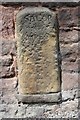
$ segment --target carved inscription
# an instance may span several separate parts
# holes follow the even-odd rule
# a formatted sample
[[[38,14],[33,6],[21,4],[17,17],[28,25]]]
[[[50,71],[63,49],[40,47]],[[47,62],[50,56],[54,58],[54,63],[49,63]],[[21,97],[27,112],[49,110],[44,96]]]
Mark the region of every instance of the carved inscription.
[[[57,46],[57,40],[56,21],[56,15],[46,8],[27,8],[19,12],[16,19],[16,35],[17,43],[18,65],[19,73],[18,71],[19,87],[19,92],[25,94],[45,93],[55,92],[60,91],[60,81],[58,73],[58,64],[57,51],[58,53]]]

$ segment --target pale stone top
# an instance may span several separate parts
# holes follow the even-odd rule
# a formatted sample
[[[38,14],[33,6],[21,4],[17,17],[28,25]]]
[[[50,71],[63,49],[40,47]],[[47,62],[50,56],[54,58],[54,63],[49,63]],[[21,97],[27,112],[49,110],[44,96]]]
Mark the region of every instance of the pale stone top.
[[[37,7],[31,8],[33,7],[28,7],[20,11],[17,15],[17,17],[23,17],[21,16],[29,14],[33,14],[36,13],[34,14],[44,12],[46,13],[44,14],[49,13],[51,15],[55,16],[55,13],[51,12],[48,8],[44,7],[45,8],[41,7]]]

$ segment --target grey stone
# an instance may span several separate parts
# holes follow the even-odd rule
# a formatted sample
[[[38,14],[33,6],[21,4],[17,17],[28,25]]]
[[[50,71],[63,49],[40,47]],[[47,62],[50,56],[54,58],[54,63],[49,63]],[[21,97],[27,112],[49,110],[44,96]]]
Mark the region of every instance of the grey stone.
[[[18,117],[22,117],[23,115],[23,119],[25,117],[26,113],[26,105],[20,105],[22,106],[18,106],[16,113],[15,111],[15,116]]]
[[[16,55],[16,42],[13,40],[6,40],[2,39],[2,56],[6,55],[10,55],[11,52],[13,55]]]
[[[18,105],[16,104],[8,104],[8,106],[7,104],[5,108],[6,110],[6,111],[3,117],[4,118],[15,118],[16,117],[15,113],[16,113],[17,110],[18,112]]]
[[[14,69],[11,69],[10,71],[10,66],[2,66],[1,64],[0,69],[1,67],[0,72],[0,79],[3,78],[7,78],[14,77],[15,76],[15,72]]]
[[[17,104],[11,104],[3,105],[3,107],[4,108],[0,108],[1,112],[0,113],[0,117],[7,118],[25,118],[27,117],[38,118],[42,119],[40,118],[54,118],[52,119],[59,118],[61,119],[64,118],[62,119],[67,118],[65,119],[73,118],[71,119],[76,118],[74,119],[78,118],[79,111],[78,108],[78,99],[73,99],[75,100],[69,100],[65,102],[63,102],[60,104],[49,104],[45,103],[45,104],[40,103],[36,104],[21,104],[23,103]],[[1,107],[2,107],[2,105],[0,106]]]
[[[44,112],[45,107],[41,106],[41,108],[38,104],[38,106],[33,105],[35,106],[32,105],[32,108],[31,106],[26,109],[26,115],[27,117],[31,117],[40,118],[44,116],[43,114]],[[32,111],[32,112],[31,113],[31,111]]]
[[[1,119],[5,116],[5,112],[0,112],[0,120],[3,120]]]
[[[2,67],[5,66],[10,66],[13,62],[11,57],[9,56],[3,56],[5,57],[1,56],[0,59],[0,65],[2,65]]]
[[[6,112],[6,106],[8,105],[4,104],[0,104],[0,112]]]
[[[49,94],[33,94],[35,95],[31,94],[33,95],[27,95],[29,94],[25,95],[17,94],[15,96],[18,100],[19,101],[23,102],[24,103],[34,103],[32,102],[36,103],[40,103],[43,102],[47,103],[52,102],[53,103],[57,103],[61,101],[61,93],[51,93]]]
[[[62,101],[73,100],[78,97],[78,89],[71,89],[73,90],[62,91]]]

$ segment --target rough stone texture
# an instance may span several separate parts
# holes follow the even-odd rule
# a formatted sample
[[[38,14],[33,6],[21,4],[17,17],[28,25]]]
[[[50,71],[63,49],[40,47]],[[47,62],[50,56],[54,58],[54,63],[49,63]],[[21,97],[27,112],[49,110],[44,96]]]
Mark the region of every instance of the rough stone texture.
[[[71,72],[79,72],[79,66],[78,68],[79,58],[79,42],[78,35],[78,31],[74,30],[66,32],[63,31],[62,33],[62,29],[60,32],[60,37],[59,35],[60,41],[60,47],[62,59],[62,67],[61,65],[62,71]]]
[[[13,62],[12,58],[10,57],[12,56],[3,56],[5,57],[0,56],[0,65],[5,66],[10,66]]]
[[[4,78],[13,77],[15,76],[15,70],[13,65],[14,61],[14,57],[16,56],[16,44],[15,40],[8,40],[10,39],[7,40],[1,39],[1,46],[2,50],[1,48],[0,62],[0,78]]]
[[[23,104],[15,105],[17,104],[12,105],[8,105],[4,104],[0,105],[0,114],[1,118],[24,118],[28,117],[33,118],[46,118],[44,119],[49,118],[55,118],[53,119],[58,118],[58,119],[61,118],[61,119],[64,118],[69,119],[78,118],[78,108],[77,110],[78,105],[78,101],[76,98],[74,101],[72,100],[65,102],[64,102],[61,104],[54,104],[56,105],[52,104],[51,105],[49,104]]]
[[[16,33],[18,57],[18,65],[19,73],[18,71],[19,87],[19,92],[23,94],[40,93],[45,93],[56,92],[60,91],[60,78],[59,73],[57,56],[58,54],[58,40],[57,35],[58,31],[56,31],[57,27],[57,20],[55,14],[50,11],[46,8],[41,8],[34,7],[36,8],[27,8],[18,13],[16,21]]]
[[[62,101],[73,100],[76,98],[79,98],[80,97],[78,93],[79,93],[80,90],[78,89],[73,89],[71,90],[65,90],[67,91],[62,90]]]
[[[1,12],[0,17],[0,21],[2,21],[1,25],[2,27],[0,29],[0,36],[4,36],[2,37],[4,38],[7,39],[5,38],[12,39],[14,38],[14,26],[15,28],[14,23],[14,8],[10,7],[6,8],[8,7],[4,7],[0,5],[0,10]]]
[[[71,7],[67,8],[69,7],[66,8],[64,7],[60,9],[59,10],[58,16],[59,18],[59,25],[62,27],[69,27],[78,26],[78,15],[79,17],[78,7],[69,8]]]
[[[12,104],[17,103],[17,101],[15,97],[16,90],[17,84],[17,79],[15,76],[14,78],[10,78],[0,79],[0,91],[1,95],[0,93],[1,103],[4,104]]]
[[[16,99],[17,98],[19,102],[28,103],[42,103],[40,102],[47,103],[59,103],[61,100],[61,93],[58,92],[58,93],[42,94],[28,95],[20,95],[22,94],[18,95],[17,93]]]
[[[78,35],[79,31],[75,30],[70,30],[72,31],[68,30],[70,31],[65,31],[61,29],[59,33],[59,37],[60,43],[69,44],[75,43],[79,42]]]
[[[67,90],[65,91],[73,89],[78,88],[78,81],[79,73],[72,73],[62,72],[62,89],[63,91]]]
[[[6,55],[10,55],[12,53],[14,55],[16,55],[16,44],[15,40],[10,40],[2,39],[2,56]]]
[[[78,50],[78,44],[80,43],[75,43],[71,44],[63,44],[59,47],[61,47],[61,51],[62,57],[63,59],[67,59],[66,58],[74,55],[74,56],[77,60],[78,56],[78,53],[79,55]],[[73,60],[73,62],[74,62],[74,61]]]
[[[67,4],[67,3],[63,6],[61,2],[60,1],[61,6],[57,6],[60,4],[56,4],[56,8],[54,3],[51,3],[47,4],[43,3],[43,6],[49,7],[51,10],[58,13],[59,29],[60,29],[59,34],[59,39],[61,48],[61,52],[63,56],[62,59],[62,65],[66,65],[61,68],[66,68],[61,71],[63,71],[62,76],[62,104],[54,104],[56,105],[50,104],[18,104],[16,99],[14,95],[14,88],[16,91],[17,82],[15,82],[16,84],[14,85],[12,81],[16,81],[12,79],[14,78],[8,78],[8,82],[6,77],[6,79],[2,81],[7,81],[2,83],[4,83],[4,87],[3,91],[5,92],[2,92],[2,87],[1,85],[2,79],[0,79],[0,120],[2,117],[11,118],[16,118],[33,117],[42,118],[40,117],[51,118],[59,118],[64,119],[64,118],[73,120],[74,117],[75,119],[76,120],[77,120],[78,115],[80,116],[79,104],[80,100],[79,101],[80,97],[79,91],[77,88],[77,80],[79,84],[79,77],[77,71],[73,68],[77,68],[77,61],[79,64],[79,58],[76,56],[79,56],[79,54],[76,54],[77,44],[75,49],[72,46],[73,43],[79,43],[79,41],[78,37],[80,29],[78,26],[78,19],[77,19],[80,13],[76,10],[79,10],[79,4],[76,5],[78,5],[77,8],[75,3],[73,7],[72,4],[73,3],[68,3],[68,7]],[[8,60],[12,59],[11,56],[7,55],[11,49],[13,43],[13,39],[11,39],[15,37],[14,30],[15,32],[15,18],[17,13],[22,9],[30,5],[24,3],[24,7],[22,4],[15,2],[17,5],[11,4],[3,6],[4,5],[0,5],[0,54],[1,55],[2,45],[1,41],[1,37],[3,37],[5,44],[3,47],[4,48],[3,53],[4,51],[2,58],[0,57],[0,59],[5,67],[10,64],[11,65],[9,61]],[[36,3],[35,2],[33,6],[40,6]],[[68,66],[72,66],[72,64],[75,64],[75,67],[70,67]],[[14,50],[16,51],[14,48],[13,52],[13,54],[16,53]],[[72,52],[73,50],[72,54],[69,54],[71,50]],[[11,81],[8,83],[9,79]],[[0,65],[0,69],[1,71],[1,67]],[[31,5],[32,7],[32,2]],[[7,51],[8,48],[8,53]],[[11,43],[12,41],[12,45]],[[67,52],[67,56],[66,54]],[[70,70],[71,68],[71,72]],[[1,74],[0,76],[1,78]]]
[[[1,64],[0,69],[1,67],[0,72],[0,78],[7,78],[14,77],[15,76],[15,72],[14,69],[10,69],[10,67],[2,66]]]
[[[12,92],[15,91],[15,87],[17,83],[15,82],[17,82],[17,78],[15,77],[13,78],[9,78],[1,79],[0,82],[2,81],[2,82],[0,86],[2,89],[3,95],[10,93],[14,93]]]

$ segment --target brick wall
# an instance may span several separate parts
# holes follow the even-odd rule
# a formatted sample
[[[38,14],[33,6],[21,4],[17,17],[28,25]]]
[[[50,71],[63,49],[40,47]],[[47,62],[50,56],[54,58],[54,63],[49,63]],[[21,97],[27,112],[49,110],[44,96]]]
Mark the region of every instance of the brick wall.
[[[0,93],[1,105],[6,105],[5,107],[3,106],[3,109],[7,107],[6,106],[7,105],[18,105],[15,96],[15,94],[17,90],[17,72],[15,68],[16,60],[16,48],[15,29],[15,24],[16,14],[22,9],[29,6],[40,6],[47,7],[56,13],[58,17],[59,25],[59,37],[61,56],[62,61],[61,65],[62,75],[61,74],[62,80],[62,87],[61,85],[62,93],[62,101],[65,102],[63,101],[73,100],[74,104],[73,106],[76,106],[75,100],[79,97],[77,96],[78,82],[78,76],[80,71],[79,68],[79,45],[79,39],[78,34],[80,30],[78,26],[79,26],[79,19],[78,21],[79,15],[79,6],[77,5],[61,5],[41,4],[37,3],[33,4],[24,4],[21,3],[13,5],[12,4],[8,4],[0,5],[0,30],[1,46],[2,52],[1,50],[0,61],[0,67],[1,65],[0,74]],[[17,114],[19,114],[19,112],[15,113],[14,111],[17,111],[17,109],[15,110],[12,106],[12,110],[14,114],[10,111],[10,107],[9,107],[7,115],[8,117],[13,116]],[[3,116],[6,115],[6,110],[4,110],[4,111],[2,114]],[[23,108],[19,108],[19,110],[21,109],[25,109],[23,104]],[[47,116],[49,116],[51,114],[47,112]],[[64,108],[67,104],[63,103]],[[63,112],[62,116],[66,115],[65,114],[65,112]],[[26,114],[24,113],[24,116],[30,116]],[[44,113],[39,113],[39,116]],[[8,115],[10,114],[9,112],[11,112],[11,114],[12,115]],[[76,108],[74,107],[73,109],[75,110]],[[72,104],[71,102],[70,106]],[[76,116],[76,114],[73,115]],[[25,107],[27,106],[26,104]]]

